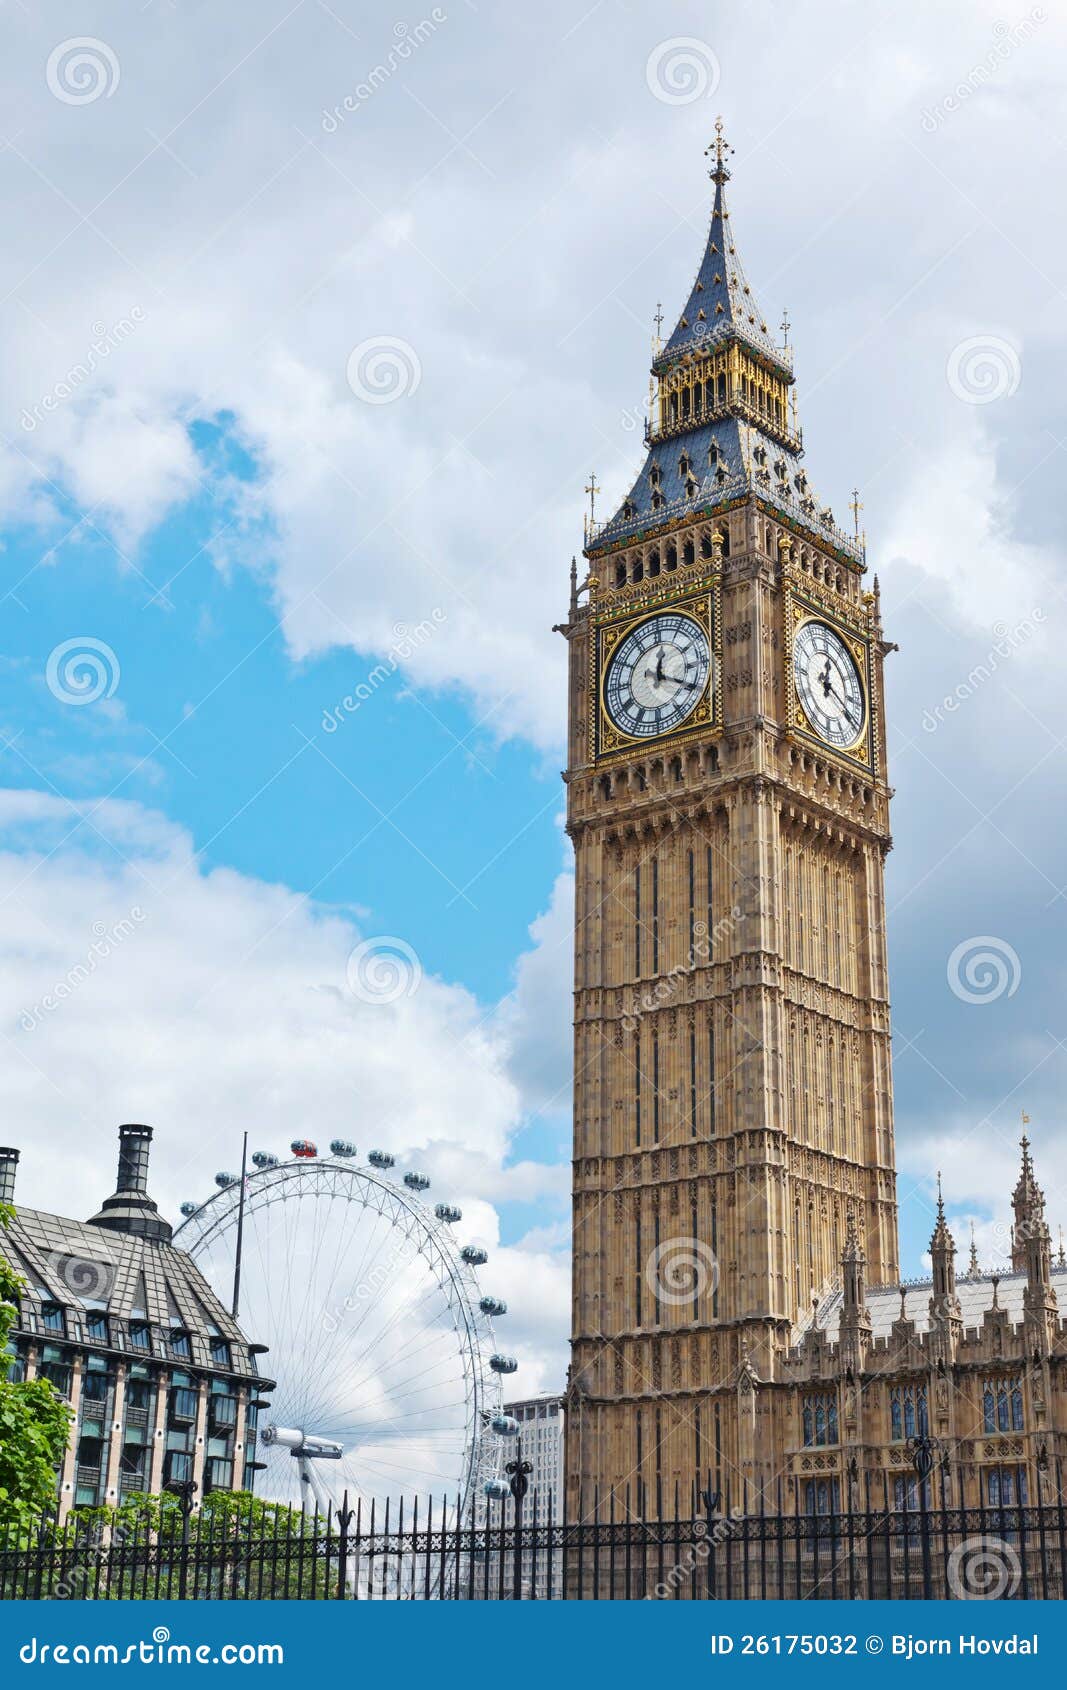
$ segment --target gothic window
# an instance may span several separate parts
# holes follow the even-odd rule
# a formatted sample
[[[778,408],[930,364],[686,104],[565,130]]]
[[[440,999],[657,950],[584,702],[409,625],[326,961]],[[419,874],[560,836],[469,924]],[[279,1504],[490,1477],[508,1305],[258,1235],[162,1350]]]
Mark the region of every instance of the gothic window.
[[[652,494],[651,503],[653,509],[660,509],[664,503],[662,494],[657,491]]]
[[[643,564],[640,558],[634,561],[631,579],[634,583],[640,582],[643,578],[644,574]]]
[[[986,1470],[986,1495],[989,1506],[994,1508],[1022,1506],[1028,1506],[1028,1488],[1025,1468],[1018,1466],[1002,1466]]]
[[[1021,1383],[1017,1378],[1000,1377],[986,1380],[983,1386],[982,1398],[983,1410],[983,1431],[987,1434],[1010,1431],[1019,1431],[1023,1429],[1023,1407]]]
[[[688,477],[690,470],[690,460],[687,453],[682,453],[679,463],[679,474],[682,479]]]
[[[724,373],[720,373],[718,377],[718,402],[720,405],[725,404],[727,395],[726,378]]]
[[[660,572],[660,560],[658,552],[655,551],[650,554],[648,562],[648,574],[650,578],[658,576]]]
[[[924,1503],[928,1509],[932,1504],[932,1492],[929,1478],[924,1483],[924,1495],[920,1496],[919,1483],[916,1478],[895,1477],[894,1482],[894,1507],[899,1512],[918,1513]]]
[[[690,389],[687,385],[682,392],[682,403],[681,410],[683,418],[688,418],[690,414]]]
[[[674,571],[677,567],[677,550],[675,545],[672,543],[668,545],[666,553],[666,567],[668,571]]]
[[[653,1111],[653,1143],[659,1143],[660,1111],[659,1080],[660,1069],[659,1052],[659,1040],[657,1034],[653,1031],[652,1042],[652,1089]]]
[[[804,1446],[821,1446],[838,1443],[838,1414],[836,1392],[822,1392],[805,1395],[802,1408],[803,1430]]]
[[[708,560],[712,555],[712,542],[709,534],[706,530],[701,533],[700,541],[701,557]]]
[[[839,1481],[836,1477],[804,1481],[804,1510],[806,1514],[824,1516],[839,1512],[840,1508]]]
[[[625,563],[619,563],[616,568],[616,586],[619,587],[626,585],[626,567]]]
[[[690,538],[684,542],[683,553],[683,561],[686,566],[693,564],[695,557],[695,550],[693,542]]]
[[[661,473],[657,465],[653,465],[650,471],[650,485],[655,488],[659,487],[661,479]]]
[[[628,519],[633,518],[636,514],[636,506],[633,500],[628,498],[624,501],[623,510],[624,518]]]
[[[690,478],[686,484],[686,495],[689,500],[693,499],[697,490],[697,485],[694,479]]]
[[[927,1390],[925,1386],[893,1385],[890,1390],[891,1437],[893,1441],[900,1441],[917,1436],[925,1436],[928,1432]]]

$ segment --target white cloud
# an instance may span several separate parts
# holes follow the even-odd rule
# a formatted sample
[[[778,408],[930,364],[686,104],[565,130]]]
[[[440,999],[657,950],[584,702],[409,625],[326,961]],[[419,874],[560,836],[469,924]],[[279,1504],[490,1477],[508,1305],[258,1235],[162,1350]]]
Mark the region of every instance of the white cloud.
[[[509,1139],[523,1115],[523,1098],[509,1071],[509,1047],[467,990],[423,973],[415,990],[385,1002],[361,1001],[345,968],[360,934],[352,920],[292,892],[225,869],[203,872],[186,831],[134,802],[71,803],[36,792],[0,792],[0,908],[0,1020],[7,1046],[9,1137],[23,1150],[19,1200],[81,1216],[110,1191],[118,1122],[138,1118],[155,1127],[152,1190],[166,1211],[209,1192],[217,1168],[234,1164],[246,1127],[255,1147],[284,1154],[293,1136],[350,1138],[364,1155],[373,1146],[395,1152],[399,1166],[429,1167],[437,1191],[452,1193],[464,1208],[464,1233],[498,1247],[500,1202],[559,1201],[567,1171],[528,1162],[506,1167]],[[529,1329],[548,1335],[549,1312],[534,1304],[526,1314]]]
[[[38,517],[70,496],[127,549],[200,488],[185,422],[226,415],[260,463],[257,512],[275,535],[270,558],[276,602],[295,658],[347,643],[366,653],[388,651],[395,626],[444,608],[443,628],[408,660],[416,682],[461,685],[498,732],[560,742],[564,651],[548,630],[565,608],[568,559],[579,543],[582,490],[591,462],[614,498],[641,457],[621,418],[643,397],[648,327],[657,298],[674,310],[696,264],[707,208],[699,161],[711,105],[664,107],[646,87],[647,25],[622,17],[609,37],[556,6],[538,20],[450,15],[338,126],[321,120],[395,45],[384,20],[358,5],[339,22],[325,9],[231,6],[224,36],[208,13],[190,16],[178,39],[163,15],[103,5],[94,23],[123,66],[116,97],[72,108],[48,92],[41,34],[5,60],[0,85],[11,120],[9,241],[0,257],[0,284],[12,302],[0,335],[0,380],[14,448],[0,453],[0,497],[8,514]],[[680,5],[674,23],[714,39],[736,151],[734,207],[752,280],[769,313],[787,292],[811,400],[805,415],[818,480],[839,507],[853,475],[871,483],[866,520],[937,579],[952,575],[963,615],[972,577],[1001,591],[1002,536],[988,520],[988,455],[965,405],[944,409],[946,355],[966,333],[997,331],[1023,347],[1023,394],[1032,408],[1054,399],[1041,342],[1060,330],[1046,306],[1062,233],[1046,211],[1031,122],[1063,45],[1062,20],[1046,19],[1000,61],[988,83],[929,135],[920,118],[1000,41],[995,5],[957,4],[922,19],[849,16],[847,32],[777,14],[778,54],[762,53],[762,19]],[[392,405],[363,404],[344,380],[351,348],[374,335],[404,340],[420,362],[420,383]],[[892,461],[905,431],[919,452],[928,489],[947,494],[939,525]],[[265,563],[264,534],[235,531],[213,548],[221,566]],[[993,98],[998,112],[994,165],[977,187],[973,171]],[[28,434],[16,419],[71,388]],[[49,39],[78,20],[64,5],[49,12]],[[109,351],[72,387],[101,331]],[[745,102],[745,75],[760,63],[760,101]]]

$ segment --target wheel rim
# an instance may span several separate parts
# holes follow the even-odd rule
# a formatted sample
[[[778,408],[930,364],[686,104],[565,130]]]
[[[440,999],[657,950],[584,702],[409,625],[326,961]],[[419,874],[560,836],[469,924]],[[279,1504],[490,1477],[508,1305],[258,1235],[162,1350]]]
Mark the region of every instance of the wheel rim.
[[[420,1492],[449,1497],[463,1518],[498,1462],[485,1423],[500,1406],[500,1384],[490,1368],[492,1325],[480,1308],[474,1271],[463,1261],[450,1229],[424,1202],[376,1169],[317,1160],[282,1164],[250,1173],[246,1179],[240,1324],[252,1342],[268,1344],[263,1371],[278,1382],[258,1423],[289,1427],[342,1444],[341,1460],[314,1462],[314,1475],[334,1505],[347,1490],[350,1504],[368,1506]],[[241,1187],[238,1181],[213,1195],[176,1231],[175,1243],[189,1252],[224,1303],[230,1304]],[[260,1443],[245,1453],[264,1463],[253,1484],[258,1496],[297,1505],[302,1502],[299,1464],[288,1448]]]

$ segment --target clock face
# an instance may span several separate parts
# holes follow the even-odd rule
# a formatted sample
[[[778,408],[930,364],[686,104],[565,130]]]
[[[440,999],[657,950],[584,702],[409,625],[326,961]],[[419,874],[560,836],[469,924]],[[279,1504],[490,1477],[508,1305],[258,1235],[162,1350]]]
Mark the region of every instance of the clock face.
[[[860,673],[855,661],[841,637],[828,624],[809,620],[799,628],[794,639],[793,667],[796,690],[812,730],[827,743],[838,748],[852,747],[862,734],[866,717],[866,704]]]
[[[653,738],[675,729],[690,716],[704,694],[712,665],[707,634],[696,620],[679,612],[661,612],[634,628],[626,635],[611,658],[606,677],[604,701],[610,719],[619,731],[634,738]]]

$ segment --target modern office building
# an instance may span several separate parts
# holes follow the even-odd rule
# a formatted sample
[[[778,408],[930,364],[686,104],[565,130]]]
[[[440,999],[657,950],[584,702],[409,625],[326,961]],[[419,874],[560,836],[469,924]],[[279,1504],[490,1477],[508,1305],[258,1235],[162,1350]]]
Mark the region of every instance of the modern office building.
[[[75,1506],[116,1505],[136,1493],[157,1493],[172,1483],[192,1481],[198,1499],[211,1491],[249,1488],[254,1464],[257,1403],[272,1384],[258,1374],[257,1358],[266,1347],[249,1341],[189,1256],[171,1243],[172,1230],[146,1192],[151,1127],[125,1124],[121,1128],[117,1188],[86,1223],[16,1205],[11,1226],[0,1228],[0,1251],[25,1285],[9,1346],[9,1369],[20,1378],[46,1377],[71,1405],[75,1421],[57,1484],[61,1519]],[[0,1147],[0,1202],[14,1203],[18,1150]]]

